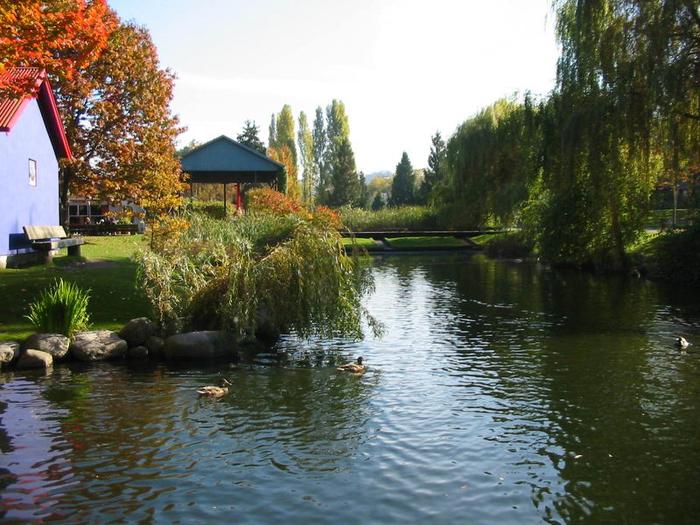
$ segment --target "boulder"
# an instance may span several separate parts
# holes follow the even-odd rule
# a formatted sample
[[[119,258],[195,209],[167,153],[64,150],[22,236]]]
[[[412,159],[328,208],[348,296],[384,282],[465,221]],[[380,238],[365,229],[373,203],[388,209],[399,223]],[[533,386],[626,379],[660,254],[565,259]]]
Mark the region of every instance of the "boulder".
[[[119,337],[116,332],[106,330],[96,331],[80,332],[76,336],[70,347],[71,354],[77,359],[83,361],[95,361],[112,359],[123,356],[126,353],[128,346],[127,342]]]
[[[26,349],[34,349],[51,354],[53,358],[57,360],[63,358],[68,354],[70,343],[70,339],[62,334],[38,333],[30,336],[24,343],[23,347]]]
[[[157,357],[162,355],[165,342],[161,337],[155,336],[150,336],[147,340],[145,345],[149,352],[151,356]]]
[[[18,342],[10,341],[0,343],[0,366],[6,366],[12,363],[19,355],[20,344]]]
[[[236,343],[233,335],[222,331],[199,331],[174,335],[169,337],[165,340],[164,353],[165,357],[169,359],[207,359],[223,357],[231,357],[236,355]]]
[[[119,332],[118,336],[127,341],[129,347],[142,346],[144,345],[149,337],[157,333],[158,329],[157,325],[152,321],[145,317],[140,317],[142,318],[131,319]]]
[[[148,349],[144,346],[138,346],[134,347],[128,349],[128,357],[132,359],[146,359],[149,357],[149,353]]]
[[[53,363],[53,358],[50,353],[33,349],[27,349],[22,352],[16,364],[16,369],[20,370],[25,369],[30,369],[41,368],[46,369],[52,367]]]

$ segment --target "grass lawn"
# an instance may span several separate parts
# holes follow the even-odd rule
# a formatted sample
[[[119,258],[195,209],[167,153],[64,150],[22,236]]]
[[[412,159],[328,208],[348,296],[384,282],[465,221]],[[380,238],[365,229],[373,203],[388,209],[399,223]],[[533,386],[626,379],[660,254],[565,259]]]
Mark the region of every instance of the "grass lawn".
[[[94,329],[117,329],[132,318],[148,315],[148,305],[143,294],[136,286],[136,264],[130,260],[131,255],[147,242],[147,237],[140,236],[85,237],[86,244],[82,246],[83,261],[65,255],[54,258],[54,263],[49,266],[42,265],[21,269],[0,270],[0,326],[0,340],[21,340],[34,332],[33,327],[24,317],[28,312],[28,306],[40,292],[58,277],[74,282],[83,288],[92,289],[89,308]]]
[[[494,239],[501,238],[508,234],[502,233],[488,233],[475,236],[469,239],[479,246],[483,246],[490,241]]]
[[[387,238],[387,242],[392,248],[403,249],[447,248],[464,248],[467,243],[454,237],[448,236],[431,237],[425,236],[414,236],[411,237]]]
[[[359,248],[368,250],[368,251],[372,250],[383,249],[375,240],[367,238],[354,238],[355,243]],[[347,249],[353,245],[353,239],[349,238],[343,238],[343,244]]]

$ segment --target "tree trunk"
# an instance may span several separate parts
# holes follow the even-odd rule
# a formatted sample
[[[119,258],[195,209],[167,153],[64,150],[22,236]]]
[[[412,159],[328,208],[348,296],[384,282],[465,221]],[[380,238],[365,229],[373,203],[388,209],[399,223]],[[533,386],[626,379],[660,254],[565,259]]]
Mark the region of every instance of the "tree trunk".
[[[69,166],[65,166],[60,169],[59,186],[59,218],[60,224],[67,228],[69,227],[69,201],[70,193],[69,189],[74,173],[73,167]]]

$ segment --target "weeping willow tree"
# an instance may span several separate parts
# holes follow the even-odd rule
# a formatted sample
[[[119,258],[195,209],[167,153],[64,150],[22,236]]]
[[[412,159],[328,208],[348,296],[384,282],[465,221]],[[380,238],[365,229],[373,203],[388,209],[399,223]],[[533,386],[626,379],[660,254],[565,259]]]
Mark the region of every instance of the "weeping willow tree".
[[[639,234],[648,211],[649,195],[660,178],[672,180],[675,189],[679,180],[697,168],[698,121],[698,89],[700,82],[700,21],[697,2],[678,0],[556,0],[557,32],[562,49],[557,72],[558,86],[543,112],[543,184],[539,236],[542,252],[551,259],[572,262],[601,261],[618,267],[626,263],[625,247]]]
[[[359,257],[346,256],[337,226],[322,214],[311,215],[303,209],[298,213],[250,212],[234,221],[215,220],[195,213],[189,217],[189,229],[158,251],[144,251],[138,257],[139,277],[152,308],[154,317],[166,333],[187,330],[225,330],[245,340],[274,338],[281,333],[294,333],[302,337],[316,336],[325,337],[345,336],[358,338],[362,336],[361,322],[364,317],[377,336],[382,328],[361,304],[363,293],[372,289],[371,273]]]
[[[516,218],[521,205],[527,199],[529,186],[537,171],[540,139],[536,111],[530,97],[526,96],[523,104],[507,98],[499,100],[462,124],[448,142],[446,155],[447,177],[438,191],[438,198],[444,204],[460,208],[465,223],[480,226],[493,219],[502,224],[511,224]]]

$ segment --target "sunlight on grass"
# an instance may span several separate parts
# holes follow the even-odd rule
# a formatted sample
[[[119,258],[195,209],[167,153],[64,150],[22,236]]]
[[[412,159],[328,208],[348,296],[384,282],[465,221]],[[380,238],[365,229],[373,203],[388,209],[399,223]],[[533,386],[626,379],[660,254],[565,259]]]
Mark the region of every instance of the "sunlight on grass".
[[[86,243],[83,247],[83,259],[64,256],[56,257],[53,264],[49,266],[40,265],[27,268],[0,270],[0,297],[13,299],[0,302],[0,341],[23,339],[33,332],[32,326],[24,316],[28,314],[28,305],[48,286],[56,279],[60,277],[67,281],[76,283],[82,288],[92,290],[89,306],[94,329],[118,329],[131,318],[148,315],[149,309],[143,294],[136,286],[136,264],[129,259],[139,247],[147,245],[147,237],[140,236],[86,237]]]

